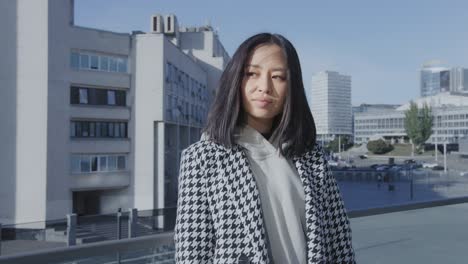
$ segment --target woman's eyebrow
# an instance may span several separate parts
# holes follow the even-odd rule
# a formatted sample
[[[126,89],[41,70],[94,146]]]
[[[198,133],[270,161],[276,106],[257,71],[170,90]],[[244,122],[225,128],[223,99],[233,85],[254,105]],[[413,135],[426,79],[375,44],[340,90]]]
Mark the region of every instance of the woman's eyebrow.
[[[245,68],[253,67],[254,68],[259,68],[261,69],[262,67],[260,65],[252,64],[247,64]],[[271,71],[285,71],[285,72],[288,70],[282,67],[276,67],[271,69],[273,70]]]

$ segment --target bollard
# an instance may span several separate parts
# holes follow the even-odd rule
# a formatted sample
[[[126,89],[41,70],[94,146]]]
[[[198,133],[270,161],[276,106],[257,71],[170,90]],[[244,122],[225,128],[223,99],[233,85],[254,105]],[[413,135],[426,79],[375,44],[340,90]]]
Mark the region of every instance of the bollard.
[[[0,257],[2,254],[1,250],[2,244],[2,225],[0,222]]]
[[[138,212],[136,208],[131,208],[129,212],[128,233],[128,238],[132,238],[136,236],[136,230],[137,224]]]
[[[122,215],[121,208],[118,209],[117,218],[117,238],[119,241],[122,237],[121,232],[121,223]],[[120,264],[121,262],[121,260],[120,251],[117,251],[117,264]]]
[[[120,240],[122,238],[121,233],[121,223],[122,213],[119,211],[117,214],[117,239]]]
[[[67,214],[67,246],[71,246],[76,245],[76,231],[77,219],[77,215],[75,214]]]

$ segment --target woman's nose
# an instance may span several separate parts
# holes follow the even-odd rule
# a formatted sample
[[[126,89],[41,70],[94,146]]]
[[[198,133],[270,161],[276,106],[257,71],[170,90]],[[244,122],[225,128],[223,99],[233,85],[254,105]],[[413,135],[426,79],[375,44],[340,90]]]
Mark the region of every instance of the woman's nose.
[[[270,76],[261,76],[263,77],[259,78],[257,85],[258,88],[257,88],[259,92],[271,93],[270,92],[272,88],[272,85],[271,78],[268,77]]]

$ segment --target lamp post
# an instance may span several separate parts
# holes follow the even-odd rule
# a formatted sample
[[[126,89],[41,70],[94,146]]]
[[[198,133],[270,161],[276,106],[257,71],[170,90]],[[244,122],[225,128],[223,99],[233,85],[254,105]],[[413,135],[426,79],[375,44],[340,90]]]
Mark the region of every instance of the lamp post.
[[[341,156],[341,137],[339,134],[338,139],[338,148],[339,146],[338,151],[339,155]]]
[[[447,171],[447,157],[446,153],[447,149],[447,145],[446,147],[447,143],[445,139],[444,144],[444,173],[448,172]]]
[[[413,200],[413,168],[411,164],[410,166],[410,175],[411,179],[410,184],[410,199]]]
[[[437,163],[438,159],[438,150],[437,146],[438,140],[438,132],[437,126],[436,128],[435,133],[436,131],[435,142],[435,160]],[[437,124],[436,122],[436,127],[437,125]]]

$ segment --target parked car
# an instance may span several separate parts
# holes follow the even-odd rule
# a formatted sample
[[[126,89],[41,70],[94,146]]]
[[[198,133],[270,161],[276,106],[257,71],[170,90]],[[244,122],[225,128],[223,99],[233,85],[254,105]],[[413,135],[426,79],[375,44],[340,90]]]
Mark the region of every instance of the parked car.
[[[438,166],[435,166],[431,169],[434,170],[444,170],[444,166],[436,165]]]
[[[391,166],[389,170],[394,171],[398,171],[404,168],[403,167],[403,166],[398,165],[394,165],[392,166]]]
[[[417,161],[413,159],[408,159],[403,161],[405,162],[403,163],[408,164],[413,164],[417,163]]]
[[[375,168],[376,171],[384,171],[389,169],[391,167],[387,165],[382,165]]]
[[[330,160],[329,162],[328,160],[328,165],[333,167],[337,167],[338,166],[338,162]]]
[[[422,167],[425,168],[431,168],[431,169],[439,165],[437,164],[439,163],[431,162],[433,163],[428,162],[424,162],[423,164],[422,162]]]
[[[363,155],[359,155],[359,158],[362,159],[367,159],[368,157],[368,155],[364,154]]]

